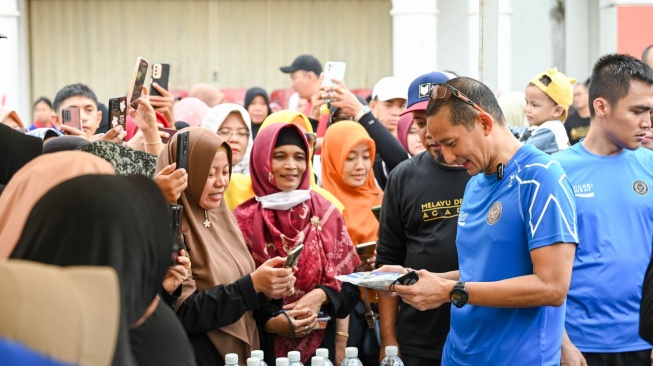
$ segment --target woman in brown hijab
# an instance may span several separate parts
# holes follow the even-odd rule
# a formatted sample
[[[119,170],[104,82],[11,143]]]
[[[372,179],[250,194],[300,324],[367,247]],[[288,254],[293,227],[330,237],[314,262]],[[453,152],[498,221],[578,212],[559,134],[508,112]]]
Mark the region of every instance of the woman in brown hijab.
[[[259,349],[259,336],[253,314],[267,298],[281,298],[294,292],[294,281],[293,270],[273,267],[281,267],[285,259],[273,257],[256,270],[237,223],[222,197],[228,185],[231,174],[231,151],[229,146],[213,132],[198,126],[182,129],[179,133],[189,132],[188,187],[182,194],[179,201],[184,207],[182,222],[182,235],[192,263],[191,274],[182,284],[182,293],[177,304],[177,313],[194,347],[198,366],[223,364],[226,353],[237,353],[241,364],[249,357],[251,350]],[[177,143],[174,138],[161,154],[157,163],[157,171],[175,162]]]

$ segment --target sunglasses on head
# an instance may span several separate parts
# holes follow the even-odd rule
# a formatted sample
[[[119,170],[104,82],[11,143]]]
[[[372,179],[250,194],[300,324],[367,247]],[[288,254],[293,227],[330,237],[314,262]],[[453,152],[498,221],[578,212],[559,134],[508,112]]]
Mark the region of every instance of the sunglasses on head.
[[[439,83],[434,85],[430,93],[429,98],[431,100],[437,100],[439,99],[445,101],[449,100],[452,95],[453,95],[460,100],[471,106],[481,113],[487,113],[479,106],[469,98],[461,92],[452,86],[448,84],[444,83]]]

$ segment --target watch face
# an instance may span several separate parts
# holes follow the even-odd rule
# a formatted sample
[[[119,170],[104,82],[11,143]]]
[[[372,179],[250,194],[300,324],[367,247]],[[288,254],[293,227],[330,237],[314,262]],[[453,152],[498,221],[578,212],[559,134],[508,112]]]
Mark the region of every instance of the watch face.
[[[461,289],[453,289],[451,293],[450,294],[450,299],[453,305],[454,305],[459,308],[460,308],[465,305],[468,299],[468,294],[465,290]]]

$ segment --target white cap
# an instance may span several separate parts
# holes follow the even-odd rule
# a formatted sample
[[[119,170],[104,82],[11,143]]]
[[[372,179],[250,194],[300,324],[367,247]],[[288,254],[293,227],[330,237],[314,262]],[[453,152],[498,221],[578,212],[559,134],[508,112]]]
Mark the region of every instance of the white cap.
[[[324,366],[325,362],[325,361],[324,357],[318,356],[314,356],[311,360],[311,365],[314,366]]]
[[[319,356],[324,358],[328,358],[329,352],[330,351],[326,348],[318,348],[316,351],[316,356]]]
[[[300,361],[301,357],[301,355],[299,351],[291,351],[289,352],[288,353],[288,358],[290,362],[293,362]]]
[[[357,347],[347,347],[345,351],[345,355],[347,358],[351,358],[359,356],[358,355],[358,351]]]
[[[259,359],[260,360],[264,360],[264,351],[260,350],[255,350],[251,352],[251,357],[254,357]]]
[[[388,356],[397,356],[398,354],[398,347],[396,346],[386,346],[385,349],[385,355]]]
[[[393,99],[401,99],[408,100],[408,91],[409,83],[402,79],[397,77],[384,77],[377,82],[373,89],[372,96],[373,99],[377,98],[381,101],[385,101]]]
[[[255,357],[251,357],[247,359],[247,366],[260,366],[260,359]]]
[[[225,355],[225,363],[230,364],[238,363],[238,355],[234,353],[229,353]]]
[[[281,357],[276,359],[276,366],[288,366],[289,364],[289,359],[284,357]]]

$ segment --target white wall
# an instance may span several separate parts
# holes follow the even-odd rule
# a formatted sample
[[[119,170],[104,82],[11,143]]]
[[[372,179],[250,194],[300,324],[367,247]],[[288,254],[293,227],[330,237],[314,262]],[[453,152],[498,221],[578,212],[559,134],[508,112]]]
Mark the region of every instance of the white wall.
[[[20,117],[27,126],[31,123],[31,107],[29,89],[29,65],[26,47],[27,39],[24,12],[25,0],[0,0],[0,33],[7,37],[0,40],[0,103],[17,110]]]

